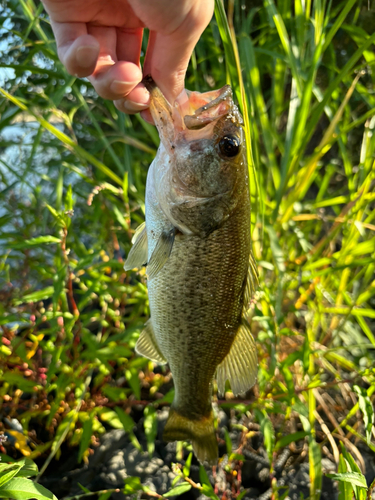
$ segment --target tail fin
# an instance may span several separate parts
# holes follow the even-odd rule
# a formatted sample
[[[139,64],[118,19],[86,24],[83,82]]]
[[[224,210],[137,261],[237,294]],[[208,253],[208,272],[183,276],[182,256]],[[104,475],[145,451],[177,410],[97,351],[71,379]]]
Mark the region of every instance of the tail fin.
[[[192,442],[193,450],[198,460],[202,463],[206,461],[211,465],[216,465],[218,458],[218,446],[214,426],[214,419],[212,410],[208,417],[203,417],[198,420],[192,420],[184,416],[171,407],[167,422],[164,430],[163,437],[164,441],[189,440]]]

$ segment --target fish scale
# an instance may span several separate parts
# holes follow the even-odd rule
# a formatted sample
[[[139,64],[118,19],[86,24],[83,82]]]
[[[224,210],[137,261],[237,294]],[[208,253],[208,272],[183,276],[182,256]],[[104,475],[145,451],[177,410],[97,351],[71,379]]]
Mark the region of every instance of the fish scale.
[[[148,285],[150,305],[155,336],[161,350],[168,361],[173,374],[177,397],[175,402],[186,413],[192,405],[211,410],[209,386],[218,365],[229,351],[241,320],[243,305],[244,281],[248,265],[249,240],[248,231],[244,230],[239,238],[237,227],[243,216],[243,209],[227,221],[224,226],[216,231],[206,241],[196,236],[176,238],[174,246],[168,262],[160,272]],[[237,245],[225,245],[226,239],[233,239],[234,234]],[[194,366],[199,366],[199,370],[189,370],[190,359]],[[202,274],[202,270],[207,273],[206,278]]]
[[[191,440],[195,454],[201,462],[216,463],[218,453],[211,399],[212,381],[216,372],[218,388],[222,394],[225,390],[225,384],[228,379],[235,395],[243,393],[253,385],[256,379],[257,361],[255,344],[244,316],[257,280],[255,264],[252,259],[250,232],[250,208],[245,147],[241,116],[233,102],[229,86],[205,94],[189,93],[189,105],[172,107],[151,80],[145,82],[151,93],[150,109],[160,135],[161,145],[148,173],[146,188],[146,224],[136,231],[132,248],[125,265],[126,270],[147,264],[148,287],[151,316],[136,345],[137,352],[157,363],[169,363],[175,386],[175,394],[163,435],[165,440]]]

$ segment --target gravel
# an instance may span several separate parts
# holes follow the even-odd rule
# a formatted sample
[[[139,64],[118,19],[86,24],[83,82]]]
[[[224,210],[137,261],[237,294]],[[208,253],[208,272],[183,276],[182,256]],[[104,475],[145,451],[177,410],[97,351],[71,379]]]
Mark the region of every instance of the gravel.
[[[76,454],[62,453],[66,461],[52,462],[40,482],[52,491],[60,500],[83,493],[78,483],[91,491],[110,489],[123,489],[125,479],[132,476],[140,478],[142,484],[159,494],[164,494],[170,489],[175,475],[172,471],[172,463],[176,462],[176,443],[163,443],[162,433],[168,414],[168,409],[163,409],[158,412],[158,425],[155,443],[155,451],[152,456],[135,448],[123,430],[115,429],[103,435],[98,446],[85,465],[77,465]],[[247,440],[241,452],[246,459],[241,463],[232,461],[225,470],[228,460],[227,455],[223,456],[219,467],[214,471],[210,468],[205,468],[208,476],[218,492],[219,499],[225,491],[227,499],[236,498],[239,491],[247,490],[243,500],[267,500],[271,498],[271,476],[268,456],[262,444],[262,435],[255,431],[255,437]],[[289,486],[288,500],[298,500],[309,497],[309,473],[308,454],[301,460],[301,454],[292,454],[289,449],[284,449],[275,460],[273,477],[277,479],[277,487]],[[323,475],[321,500],[338,500],[337,484],[323,474],[336,471],[336,465],[327,458],[322,458]],[[228,425],[234,451],[243,438],[241,431],[230,425],[230,420],[225,412],[219,410],[219,437],[219,449],[225,454],[224,430]],[[361,452],[366,464],[366,478],[369,484],[375,477],[375,455],[364,446]],[[197,489],[193,489],[178,498],[182,500],[206,499]],[[199,482],[199,463],[193,458],[190,475],[193,481]],[[143,448],[147,449],[141,420],[138,424],[136,434]],[[114,500],[129,500],[135,498],[134,494],[129,496],[119,491],[110,497]],[[229,469],[234,463],[238,467],[234,476]],[[136,498],[151,498],[142,492],[138,492]],[[238,483],[238,469],[241,475],[241,484]]]

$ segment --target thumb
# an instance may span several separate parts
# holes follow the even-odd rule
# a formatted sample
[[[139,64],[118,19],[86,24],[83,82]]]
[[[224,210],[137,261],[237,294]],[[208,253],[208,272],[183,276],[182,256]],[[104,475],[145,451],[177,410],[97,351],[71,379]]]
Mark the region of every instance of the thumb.
[[[214,5],[213,0],[206,0],[203,2],[196,2],[185,18],[181,25],[171,33],[167,34],[155,31],[150,31],[149,41],[144,66],[144,75],[151,74],[153,78],[163,93],[170,102],[174,101],[184,88],[184,81],[186,72],[192,52],[202,33],[210,21],[212,17]]]

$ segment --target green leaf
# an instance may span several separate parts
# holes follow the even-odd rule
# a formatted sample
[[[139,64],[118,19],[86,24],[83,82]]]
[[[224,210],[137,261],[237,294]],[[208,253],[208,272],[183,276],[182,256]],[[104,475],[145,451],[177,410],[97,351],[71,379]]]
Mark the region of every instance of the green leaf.
[[[129,433],[129,437],[134,447],[141,451],[143,451],[141,446],[133,431],[135,427],[135,425],[134,421],[130,415],[126,413],[123,409],[119,407],[115,407],[115,411],[125,431],[125,432]]]
[[[353,489],[350,483],[343,481],[339,481],[338,487],[339,491],[339,493],[338,500],[352,500],[353,494]],[[346,462],[342,454],[340,454],[339,459],[338,472],[341,473],[346,473],[347,469]]]
[[[17,474],[17,477],[29,477],[36,476],[38,473],[38,467],[34,461],[28,458],[24,458],[21,462],[23,462],[22,468],[21,468]]]
[[[225,440],[226,446],[227,454],[230,455],[232,451],[232,442],[227,429],[224,429],[225,436]]]
[[[90,490],[78,482],[78,485],[81,490],[85,493],[90,493]]]
[[[280,239],[277,235],[273,227],[269,226],[266,226],[266,230],[268,233],[270,241],[270,245],[272,252],[274,261],[277,268],[280,273],[284,273],[286,269],[284,256],[280,246]]]
[[[213,500],[220,500],[218,496],[215,493],[212,487],[205,484],[204,484],[201,491],[204,495]]]
[[[313,436],[310,436],[309,441],[309,464],[310,486],[310,500],[318,500],[320,499],[322,484],[322,474],[321,451],[319,446],[316,442]]]
[[[353,387],[358,396],[359,407],[363,415],[364,423],[366,431],[366,435],[367,443],[370,444],[372,436],[372,430],[374,423],[374,410],[373,405],[368,395],[366,390],[355,385]]]
[[[132,354],[132,352],[129,348],[119,345],[115,346],[107,346],[97,350],[95,353],[95,357],[101,358],[105,360],[108,359],[112,359],[122,357],[129,358]],[[138,378],[138,373],[137,376]]]
[[[212,486],[210,482],[207,474],[203,466],[201,464],[200,467],[199,471],[200,481],[202,485],[202,493],[213,500],[219,500],[218,496],[216,495]]]
[[[17,500],[28,500],[32,499],[41,500],[57,500],[56,496],[51,492],[42,486],[30,480],[25,478],[15,477],[9,481],[2,487],[0,489],[0,497],[5,498],[9,498]]]
[[[246,489],[240,493],[236,498],[236,500],[242,500],[242,499],[246,494],[249,491]]]
[[[362,474],[360,469],[352,456],[346,449],[342,442],[340,442],[340,446],[345,460],[346,468],[347,472],[353,472],[360,475]],[[360,500],[361,494],[361,489],[359,486],[352,482],[351,485],[353,489],[356,500]]]
[[[275,439],[275,435],[273,426],[266,412],[265,411],[255,410],[256,417],[259,422],[261,427],[261,431],[264,437],[264,442],[270,462],[272,461],[272,457],[274,449]]]
[[[53,286],[49,286],[45,288],[44,289],[33,292],[29,294],[24,295],[22,299],[20,300],[15,301],[16,305],[22,304],[23,303],[27,303],[36,302],[50,298],[54,293],[54,288]]]
[[[191,464],[193,453],[190,453],[187,459],[183,468],[183,473],[185,477],[187,477],[189,476]]]
[[[207,474],[206,471],[202,465],[200,465],[199,473],[200,479],[202,486],[205,485],[208,487],[212,488],[212,486],[209,479]]]
[[[112,493],[113,492],[109,491],[108,492],[101,494],[98,498],[98,500],[107,500],[111,497]]]
[[[268,10],[273,18],[275,24],[283,47],[288,58],[293,76],[296,82],[297,89],[299,97],[302,97],[302,92],[301,73],[298,67],[297,61],[295,57],[293,52],[291,43],[282,17],[276,8],[275,4],[273,0],[266,0],[265,5]]]
[[[275,449],[275,451],[283,448],[289,445],[290,443],[298,441],[302,439],[308,435],[308,433],[303,431],[299,431],[299,432],[294,433],[284,436],[276,442]]]
[[[111,169],[101,162],[94,156],[78,145],[68,136],[46,120],[37,114],[34,114],[32,110],[30,109],[17,98],[6,91],[2,88],[0,88],[0,93],[10,101],[17,105],[21,109],[26,112],[35,117],[40,124],[62,142],[63,145],[69,149],[74,151],[79,158],[88,161],[121,186],[122,182],[121,178],[114,173]]]
[[[180,495],[190,490],[192,486],[188,482],[184,482],[173,488],[166,493],[163,494],[164,497],[169,497],[177,495]]]
[[[230,32],[226,15],[223,2],[220,0],[215,0],[215,16],[218,27],[220,32],[221,40],[223,44],[225,53],[225,63],[231,80],[231,84],[238,86],[237,70],[236,65],[236,60]],[[236,91],[236,87],[234,90]]]
[[[138,374],[138,370],[136,368],[132,367],[132,368],[125,370],[125,376],[127,380],[137,399],[140,399],[141,388]]]
[[[343,473],[330,473],[326,474],[328,478],[329,477],[334,480],[346,482],[362,487],[366,488],[367,490],[367,485],[365,477],[361,474],[354,472],[345,472]]]
[[[125,485],[123,491],[124,494],[130,494],[139,491],[143,489],[140,478],[134,476],[130,476],[125,479]]]
[[[9,243],[7,246],[8,248],[20,250],[22,249],[26,249],[44,244],[56,244],[61,243],[61,239],[53,236],[41,236],[31,239],[27,240],[25,240],[21,243]]]
[[[127,231],[129,228],[127,222],[125,218],[116,205],[113,206],[113,211],[115,215],[117,220],[123,228],[123,229]]]
[[[144,422],[144,427],[147,440],[147,447],[150,457],[153,453],[155,448],[155,441],[157,433],[157,416],[155,408],[150,405],[145,408],[144,413],[145,417]]]
[[[88,448],[90,444],[93,431],[93,420],[95,416],[94,412],[91,412],[88,419],[84,421],[82,434],[79,446],[78,458],[78,462],[79,464],[82,460],[84,454]]]
[[[70,211],[73,209],[74,205],[73,194],[72,186],[73,185],[69,184],[66,194],[65,201],[65,209],[66,211]]]
[[[22,467],[23,464],[18,462],[18,463],[7,464],[1,463],[0,464],[0,488],[17,474]]]
[[[16,386],[23,391],[27,393],[31,393],[34,392],[34,387],[35,389],[36,384],[34,381],[26,379],[22,374],[16,373],[8,371],[9,372],[5,372],[1,377],[1,380],[10,384]]]
[[[56,431],[54,439],[51,447],[51,451],[54,452],[61,446],[62,442],[60,442],[63,437],[65,437],[68,433],[74,426],[73,419],[74,421],[74,411],[70,411],[63,419],[61,423],[59,425]]]
[[[126,413],[123,409],[119,407],[115,407],[115,412],[116,412],[119,419],[122,424],[125,431],[126,432],[131,432],[135,428],[135,424],[134,421],[130,415]]]
[[[117,429],[122,429],[123,425],[118,416],[116,412],[108,408],[103,407],[98,410],[97,413],[100,417],[100,419],[104,422],[106,422],[114,428]]]

